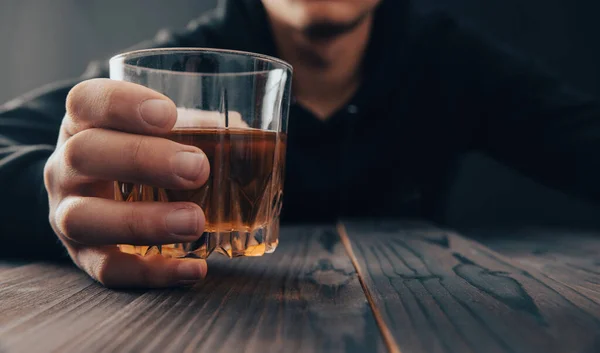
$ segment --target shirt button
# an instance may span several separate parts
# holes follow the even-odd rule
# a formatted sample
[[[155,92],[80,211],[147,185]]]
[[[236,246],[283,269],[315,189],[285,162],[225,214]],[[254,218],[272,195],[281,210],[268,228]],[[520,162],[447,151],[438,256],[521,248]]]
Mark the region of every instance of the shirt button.
[[[353,114],[353,115],[358,113],[358,107],[356,106],[357,105],[351,104],[347,106],[347,111],[349,114]]]

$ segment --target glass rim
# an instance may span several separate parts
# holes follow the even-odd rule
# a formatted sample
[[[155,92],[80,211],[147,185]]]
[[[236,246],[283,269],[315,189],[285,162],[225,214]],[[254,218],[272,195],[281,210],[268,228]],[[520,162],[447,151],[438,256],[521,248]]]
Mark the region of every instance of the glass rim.
[[[126,67],[148,71],[163,72],[175,75],[221,76],[233,76],[254,75],[268,72],[278,69],[286,69],[293,73],[293,68],[291,64],[281,59],[267,55],[245,51],[226,49],[196,47],[175,47],[171,48],[157,48],[134,50],[121,53],[110,58],[109,62],[109,66],[116,64]],[[212,54],[225,54],[258,59],[281,67],[275,67],[271,70],[249,71],[234,72],[214,73],[208,72],[204,73],[200,72],[193,72],[177,71],[166,69],[151,68],[125,63],[128,58],[133,58],[153,55],[176,54],[186,54],[184,53],[197,54],[205,53]]]

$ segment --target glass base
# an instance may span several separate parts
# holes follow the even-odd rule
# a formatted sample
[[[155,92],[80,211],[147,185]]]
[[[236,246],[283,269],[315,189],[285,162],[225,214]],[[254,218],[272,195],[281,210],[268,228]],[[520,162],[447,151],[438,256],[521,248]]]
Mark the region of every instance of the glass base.
[[[258,228],[251,232],[242,232],[238,231],[226,232],[205,232],[198,240],[188,243],[179,243],[163,245],[145,246],[119,245],[120,250],[126,253],[137,254],[143,256],[161,255],[172,258],[197,258],[206,259],[211,253],[216,252],[231,258],[245,256],[252,257],[274,252],[278,245],[279,229],[278,223],[267,226]]]

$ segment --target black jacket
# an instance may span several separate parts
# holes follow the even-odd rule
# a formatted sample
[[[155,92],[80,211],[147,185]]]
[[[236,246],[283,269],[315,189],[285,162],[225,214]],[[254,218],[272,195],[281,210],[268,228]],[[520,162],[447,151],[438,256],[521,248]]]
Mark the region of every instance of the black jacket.
[[[384,0],[377,12],[372,37],[364,63],[364,81],[354,98],[324,123],[297,104],[292,105],[289,127],[288,151],[283,220],[287,222],[327,222],[342,217],[415,217],[437,220],[446,188],[459,156],[469,151],[479,150],[541,182],[586,197],[600,199],[600,157],[600,109],[596,101],[575,92],[542,72],[532,63],[502,47],[487,41],[443,15],[414,13],[404,0]],[[43,184],[42,169],[55,144],[68,91],[77,81],[108,75],[106,61],[91,64],[83,77],[50,85],[0,106],[0,251],[6,254],[60,256],[63,252],[49,226],[47,197]],[[166,47],[216,47],[256,52],[277,56],[264,10],[258,0],[229,0],[213,11],[190,23],[185,31],[178,33],[162,32],[153,40],[139,44],[135,48]]]

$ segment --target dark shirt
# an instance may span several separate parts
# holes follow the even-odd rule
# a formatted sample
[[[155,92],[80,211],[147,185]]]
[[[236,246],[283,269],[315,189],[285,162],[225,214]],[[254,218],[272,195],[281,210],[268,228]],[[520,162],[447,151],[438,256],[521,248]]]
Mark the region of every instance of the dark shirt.
[[[364,79],[357,93],[349,102],[326,121],[321,121],[297,103],[291,107],[283,222],[327,222],[342,218],[367,217],[401,217],[440,220],[441,205],[458,158],[466,152],[478,150],[548,185],[595,199],[600,199],[600,109],[596,102],[573,91],[542,72],[532,63],[502,47],[483,39],[476,33],[460,26],[442,14],[415,14],[406,1],[384,0],[377,11],[372,35],[364,62]],[[69,89],[80,80],[107,75],[106,62],[92,64],[82,77],[46,87],[2,106],[0,112],[0,233],[3,253],[56,256],[64,253],[48,224],[48,203],[43,184],[43,165],[53,150]],[[278,56],[265,13],[259,0],[229,0],[221,7],[192,22],[183,33],[161,32],[154,40],[142,43],[135,48],[164,47],[212,47],[249,51]]]

